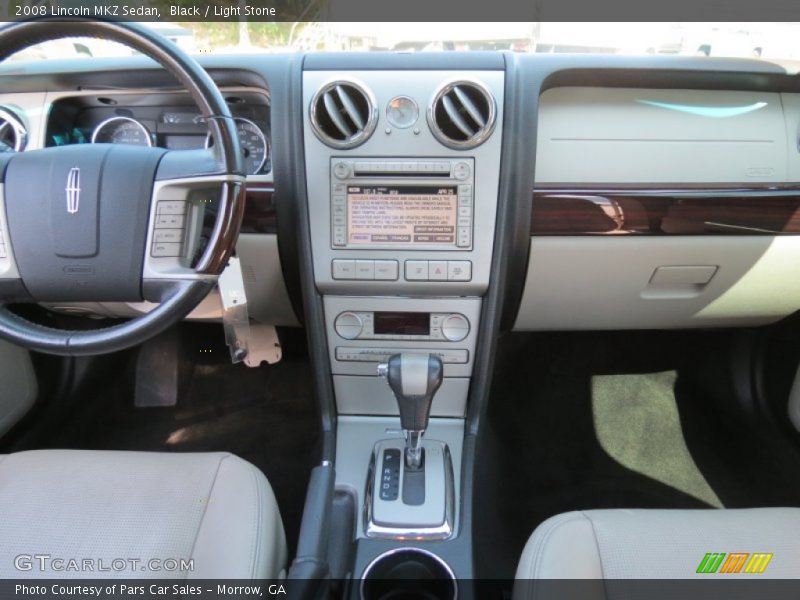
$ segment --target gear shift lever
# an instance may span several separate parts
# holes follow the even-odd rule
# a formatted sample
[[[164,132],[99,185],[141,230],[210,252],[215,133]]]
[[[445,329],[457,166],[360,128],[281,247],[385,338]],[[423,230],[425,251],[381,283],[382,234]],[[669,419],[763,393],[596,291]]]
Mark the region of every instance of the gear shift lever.
[[[432,401],[443,380],[443,364],[439,358],[431,354],[403,353],[391,356],[388,362],[378,366],[378,375],[386,379],[396,398],[399,409],[401,424],[406,439],[405,456],[406,466],[410,469],[419,469],[422,465],[422,437],[427,428]]]

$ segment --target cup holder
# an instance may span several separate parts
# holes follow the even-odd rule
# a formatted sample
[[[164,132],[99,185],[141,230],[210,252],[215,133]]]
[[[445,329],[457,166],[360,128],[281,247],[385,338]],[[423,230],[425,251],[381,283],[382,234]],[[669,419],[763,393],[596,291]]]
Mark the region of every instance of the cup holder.
[[[453,571],[442,559],[430,552],[416,548],[402,548],[389,551],[379,556],[371,562],[364,572],[361,583],[361,600],[457,600],[457,583]]]

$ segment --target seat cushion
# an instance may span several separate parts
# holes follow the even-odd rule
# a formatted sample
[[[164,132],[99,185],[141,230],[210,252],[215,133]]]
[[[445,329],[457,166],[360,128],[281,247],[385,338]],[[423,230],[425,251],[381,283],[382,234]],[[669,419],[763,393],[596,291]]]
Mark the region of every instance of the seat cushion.
[[[698,571],[707,553],[725,553],[716,572],[722,572],[726,559],[735,553],[748,554],[742,558],[732,559],[731,569],[742,563],[737,575],[764,578],[800,578],[800,508],[766,508],[757,509],[641,510],[615,509],[564,513],[546,520],[536,529],[526,545],[517,570],[517,580],[546,579],[684,579],[709,576]],[[773,554],[770,559],[762,558],[767,567],[759,574],[744,573],[749,560],[759,553]],[[528,598],[529,587],[516,585],[514,598]]]
[[[162,453],[60,450],[40,450],[0,456],[0,578],[27,577],[224,578],[277,578],[286,566],[287,552],[284,531],[272,489],[260,469],[229,453]],[[118,569],[127,558],[140,561]],[[50,555],[43,561],[35,555]]]

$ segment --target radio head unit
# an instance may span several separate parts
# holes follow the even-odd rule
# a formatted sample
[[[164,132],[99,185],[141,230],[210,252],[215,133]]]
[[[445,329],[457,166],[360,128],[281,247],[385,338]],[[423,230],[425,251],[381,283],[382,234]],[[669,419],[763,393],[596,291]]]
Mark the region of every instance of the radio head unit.
[[[470,250],[472,246],[473,220],[474,158],[449,159],[346,159],[333,157],[331,161],[331,248],[384,249],[405,248],[409,249]]]

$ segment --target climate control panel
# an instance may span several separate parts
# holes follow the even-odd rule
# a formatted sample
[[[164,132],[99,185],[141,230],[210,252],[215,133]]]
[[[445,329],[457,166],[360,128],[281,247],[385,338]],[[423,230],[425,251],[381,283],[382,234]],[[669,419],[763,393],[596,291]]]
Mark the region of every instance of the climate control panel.
[[[471,324],[468,318],[461,313],[389,312],[345,311],[337,315],[334,322],[334,330],[339,337],[346,340],[380,340],[438,342],[460,342],[468,336]]]

